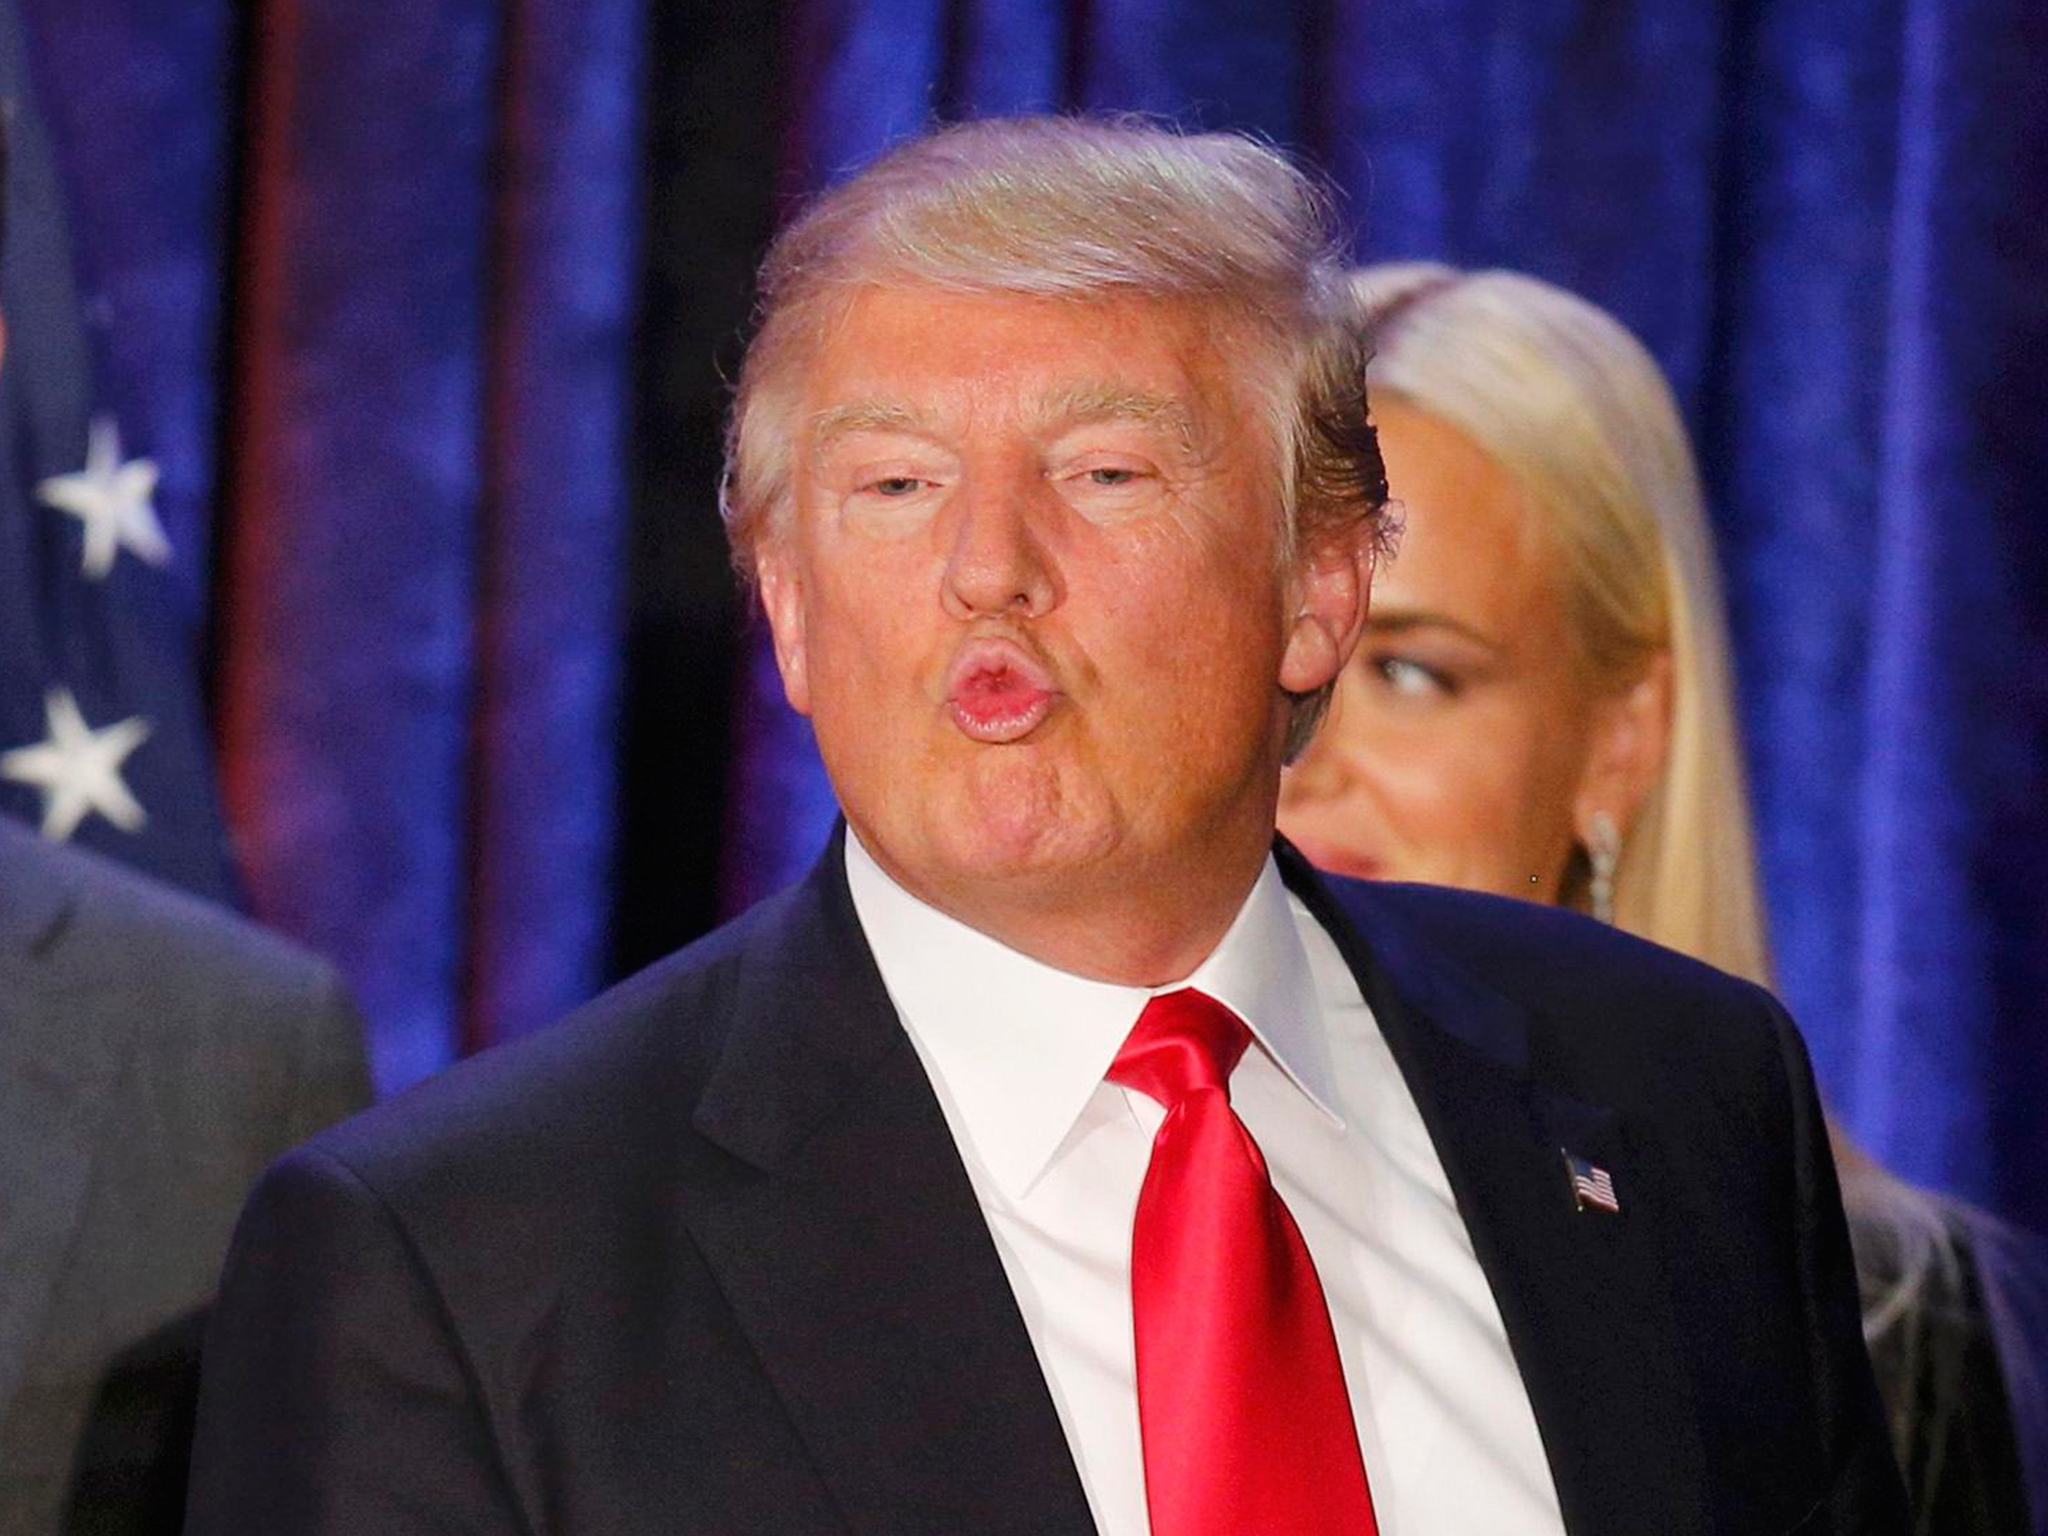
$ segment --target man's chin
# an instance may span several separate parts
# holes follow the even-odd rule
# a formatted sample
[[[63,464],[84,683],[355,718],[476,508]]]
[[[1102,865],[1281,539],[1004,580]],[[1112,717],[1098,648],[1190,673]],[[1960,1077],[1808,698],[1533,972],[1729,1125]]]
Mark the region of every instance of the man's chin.
[[[937,804],[926,808],[921,835],[913,840],[918,851],[906,860],[908,880],[996,894],[1036,906],[1073,888],[1074,883],[1113,859],[1118,840],[1107,818],[1077,815],[1072,807],[1030,803],[990,803],[983,799],[961,804]]]
[[[1110,798],[1093,785],[1073,783],[1075,775],[1041,752],[989,753],[968,765],[967,771],[937,783],[920,812],[926,824],[929,844],[948,864],[987,876],[1023,875],[1099,854],[1105,840],[1100,831],[1112,822]]]
[[[1077,827],[997,821],[948,828],[940,844],[944,851],[940,861],[958,878],[984,882],[1023,883],[1045,879],[1070,878],[1099,861],[1103,854],[1102,840],[1077,835]]]

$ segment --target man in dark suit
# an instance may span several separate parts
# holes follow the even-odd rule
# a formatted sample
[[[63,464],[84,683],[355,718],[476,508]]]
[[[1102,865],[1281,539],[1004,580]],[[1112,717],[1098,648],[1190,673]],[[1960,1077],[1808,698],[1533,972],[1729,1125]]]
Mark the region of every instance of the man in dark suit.
[[[1843,1222],[1803,1050],[1765,993],[1569,916],[1449,892],[1324,883],[1273,837],[1280,765],[1307,737],[1360,632],[1386,493],[1318,198],[1279,157],[1242,139],[1047,120],[969,125],[905,146],[822,200],[777,241],[734,414],[727,514],[742,567],[758,580],[790,702],[810,716],[847,820],[808,880],[540,1036],[490,1055],[293,1153],[264,1179],[239,1229],[210,1343],[191,1511],[202,1532],[1151,1533],[1827,1533],[1903,1531],[1903,1504],[1862,1347]]]
[[[50,1536],[60,1532],[167,1533],[179,1529],[198,1377],[196,1345],[235,1214],[259,1171],[284,1149],[369,1102],[358,1020],[338,981],[327,967],[229,914],[94,856],[50,844],[0,818],[0,1534]]]

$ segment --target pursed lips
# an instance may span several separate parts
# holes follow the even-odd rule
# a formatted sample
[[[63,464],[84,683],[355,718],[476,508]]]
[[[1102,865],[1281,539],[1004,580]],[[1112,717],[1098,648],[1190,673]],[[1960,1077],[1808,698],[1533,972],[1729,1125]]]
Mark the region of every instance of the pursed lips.
[[[1044,722],[1060,696],[1048,669],[1016,642],[986,636],[964,644],[947,672],[945,696],[947,711],[959,730],[973,740],[989,744],[1009,744],[1026,738]]]

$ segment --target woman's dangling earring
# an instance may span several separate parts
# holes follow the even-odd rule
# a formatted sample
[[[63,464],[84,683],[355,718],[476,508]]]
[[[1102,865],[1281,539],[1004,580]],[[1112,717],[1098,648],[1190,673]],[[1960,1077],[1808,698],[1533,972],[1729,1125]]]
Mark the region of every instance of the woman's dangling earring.
[[[1589,816],[1585,842],[1590,867],[1589,900],[1591,913],[1598,921],[1612,925],[1614,919],[1614,881],[1622,846],[1621,836],[1613,817],[1604,810],[1596,810]]]

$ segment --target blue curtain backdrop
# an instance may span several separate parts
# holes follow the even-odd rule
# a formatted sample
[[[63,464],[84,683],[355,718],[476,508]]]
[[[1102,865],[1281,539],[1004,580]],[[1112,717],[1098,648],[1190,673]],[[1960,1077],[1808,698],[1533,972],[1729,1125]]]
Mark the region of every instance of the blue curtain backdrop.
[[[431,4],[195,0],[171,13],[130,0],[17,0],[44,93],[82,271],[108,337],[94,364],[157,459],[191,627],[210,619],[216,741],[241,868],[257,911],[341,960],[363,993],[387,1087],[559,1012],[621,969],[790,878],[814,853],[832,809],[813,756],[722,573],[711,501],[718,379],[746,322],[745,273],[778,213],[935,118],[1044,109],[1138,110],[1264,133],[1324,166],[1346,198],[1361,260],[1421,255],[1534,270],[1617,311],[1666,364],[1698,436],[1721,530],[1782,986],[1811,1036],[1826,1089],[1853,1129],[1897,1170],[2048,1228],[2048,1126],[2035,1108],[2048,1051],[2048,213],[2048,12],[2031,0],[1718,0],[1071,0],[437,1]]]
[[[245,40],[250,118],[228,429],[233,450],[220,581],[221,720],[228,798],[259,912],[339,959],[358,984],[381,1081],[396,1086],[436,1069],[458,1051],[539,1025],[593,992],[603,978],[612,813],[616,611],[623,507],[624,368],[634,286],[639,11],[628,4],[512,7],[473,3],[386,7],[374,24],[354,5],[267,4]]]

